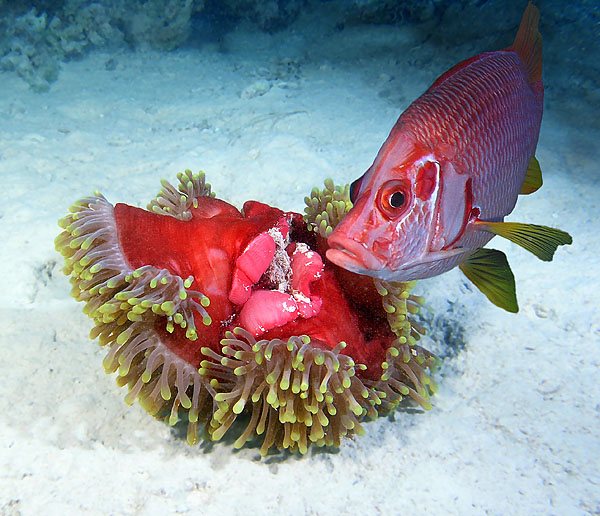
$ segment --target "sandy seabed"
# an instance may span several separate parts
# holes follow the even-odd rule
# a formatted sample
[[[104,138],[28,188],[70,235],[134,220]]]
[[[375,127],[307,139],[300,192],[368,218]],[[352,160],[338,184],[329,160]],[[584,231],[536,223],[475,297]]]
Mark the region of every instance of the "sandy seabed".
[[[421,283],[417,290],[428,298],[429,347],[444,359],[431,412],[405,411],[366,425],[367,435],[345,442],[337,453],[314,450],[304,457],[279,453],[262,460],[255,446],[234,451],[229,441],[189,448],[180,432],[147,415],[138,404],[128,408],[113,378],[102,371],[103,350],[87,338],[92,324],[71,297],[53,241],[59,230],[56,223],[72,202],[98,189],[111,201],[143,206],[158,193],[161,177],[172,181],[182,169],[204,170],[218,196],[240,207],[247,198],[302,212],[304,196],[328,176],[342,184],[356,179],[370,164],[400,112],[440,74],[457,61],[487,49],[474,48],[438,53],[408,30],[376,27],[348,29],[326,41],[291,30],[270,37],[239,29],[220,45],[210,44],[166,54],[147,52],[98,53],[64,65],[58,81],[45,94],[34,94],[15,75],[0,74],[0,255],[3,268],[0,321],[0,515],[251,515],[557,514],[600,514],[600,392],[599,243],[598,127],[578,127],[584,105],[548,96],[538,153],[546,184],[537,194],[521,198],[509,220],[554,225],[572,233],[575,244],[560,248],[553,263],[543,263],[510,243],[494,240],[494,247],[505,250],[516,277],[521,312],[513,316],[493,306],[456,271]]]

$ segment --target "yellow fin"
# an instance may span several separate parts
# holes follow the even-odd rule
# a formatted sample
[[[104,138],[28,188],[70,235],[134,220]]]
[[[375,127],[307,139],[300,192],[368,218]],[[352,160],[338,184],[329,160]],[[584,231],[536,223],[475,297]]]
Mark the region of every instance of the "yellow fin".
[[[459,267],[469,280],[495,305],[509,312],[517,313],[519,309],[516,296],[515,281],[514,277],[504,253],[497,250],[480,248],[464,262]]]
[[[534,155],[530,161],[520,194],[525,195],[530,194],[538,190],[542,186],[543,182],[540,165],[538,161]]]
[[[572,243],[572,237],[567,233],[561,230],[545,226],[530,224],[507,222],[487,222],[479,221],[476,225],[483,225],[488,230],[497,235],[507,239],[529,251],[544,261],[551,261],[558,246]]]

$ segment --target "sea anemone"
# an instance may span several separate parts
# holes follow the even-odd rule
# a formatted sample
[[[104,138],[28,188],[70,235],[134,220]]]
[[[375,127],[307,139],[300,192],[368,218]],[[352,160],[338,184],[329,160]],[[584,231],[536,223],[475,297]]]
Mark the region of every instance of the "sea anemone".
[[[405,396],[429,409],[429,396],[436,388],[430,375],[438,360],[417,344],[424,331],[413,319],[424,300],[411,294],[414,284],[377,281],[342,270],[323,260],[327,236],[351,206],[347,189],[326,181],[324,190],[313,189],[304,218],[249,200],[241,211],[215,197],[203,174],[179,173],[178,189],[165,181],[159,196],[148,205],[148,211],[121,204],[113,207],[99,192],[74,204],[59,224],[64,229],[54,243],[63,256],[75,299],[85,303],[84,312],[95,321],[90,337],[109,349],[103,364],[108,374],[117,372],[119,386],[128,385],[127,404],[137,400],[152,416],[164,418],[171,426],[181,419],[187,422],[187,440],[192,445],[199,440],[199,424],[205,425],[211,440],[221,439],[241,414],[246,414],[245,428],[236,434],[235,448],[255,438],[262,439],[261,452],[265,456],[273,446],[306,453],[310,445],[340,446],[341,438],[363,433],[363,422],[394,410]]]

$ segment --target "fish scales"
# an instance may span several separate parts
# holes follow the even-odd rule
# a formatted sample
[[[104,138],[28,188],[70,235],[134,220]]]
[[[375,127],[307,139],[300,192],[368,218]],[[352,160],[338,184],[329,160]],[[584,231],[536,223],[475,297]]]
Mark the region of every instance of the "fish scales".
[[[452,160],[462,173],[469,173],[472,179],[473,202],[482,208],[482,218],[499,219],[511,212],[524,179],[527,164],[534,152],[537,143],[542,112],[542,94],[536,95],[528,81],[526,68],[516,53],[502,51],[484,54],[470,64],[438,81],[400,116],[396,126],[413,134],[419,144],[434,149],[441,144],[451,145],[456,153]],[[510,195],[506,195],[505,189],[509,189]]]

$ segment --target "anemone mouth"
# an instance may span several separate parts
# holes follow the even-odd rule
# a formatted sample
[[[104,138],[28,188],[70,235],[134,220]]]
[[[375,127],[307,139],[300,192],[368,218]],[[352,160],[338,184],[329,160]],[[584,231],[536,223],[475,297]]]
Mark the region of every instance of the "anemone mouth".
[[[65,259],[64,273],[70,276],[73,298],[85,303],[84,312],[95,321],[90,337],[109,349],[103,363],[107,373],[117,373],[117,383],[130,389],[124,399],[129,405],[136,400],[153,416],[163,418],[172,426],[182,419],[187,421],[187,441],[191,445],[199,441],[199,424],[205,425],[212,440],[218,440],[228,433],[237,417],[245,412],[250,420],[233,445],[238,448],[253,438],[262,439],[261,454],[266,455],[273,447],[306,453],[310,446],[340,446],[342,438],[364,433],[362,423],[394,410],[404,397],[411,398],[426,409],[430,408],[429,395],[437,389],[430,376],[438,360],[416,343],[424,332],[411,318],[423,301],[409,293],[415,284],[396,284],[375,280],[391,330],[395,335],[381,358],[381,374],[375,378],[365,374],[368,366],[356,363],[344,350],[347,345],[342,341],[333,346],[305,334],[282,339],[258,339],[245,329],[237,327],[209,346],[197,345],[193,354],[187,347],[176,350],[170,341],[173,335],[191,346],[202,336],[203,326],[213,324],[208,312],[209,300],[205,295],[192,289],[193,277],[184,278],[149,265],[134,269],[128,263],[120,247],[113,207],[100,193],[76,203],[59,223],[64,230],[54,242]],[[153,212],[186,220],[192,219],[193,195],[212,195],[202,177],[187,172],[180,176],[179,192],[166,182],[158,198],[149,205]]]

